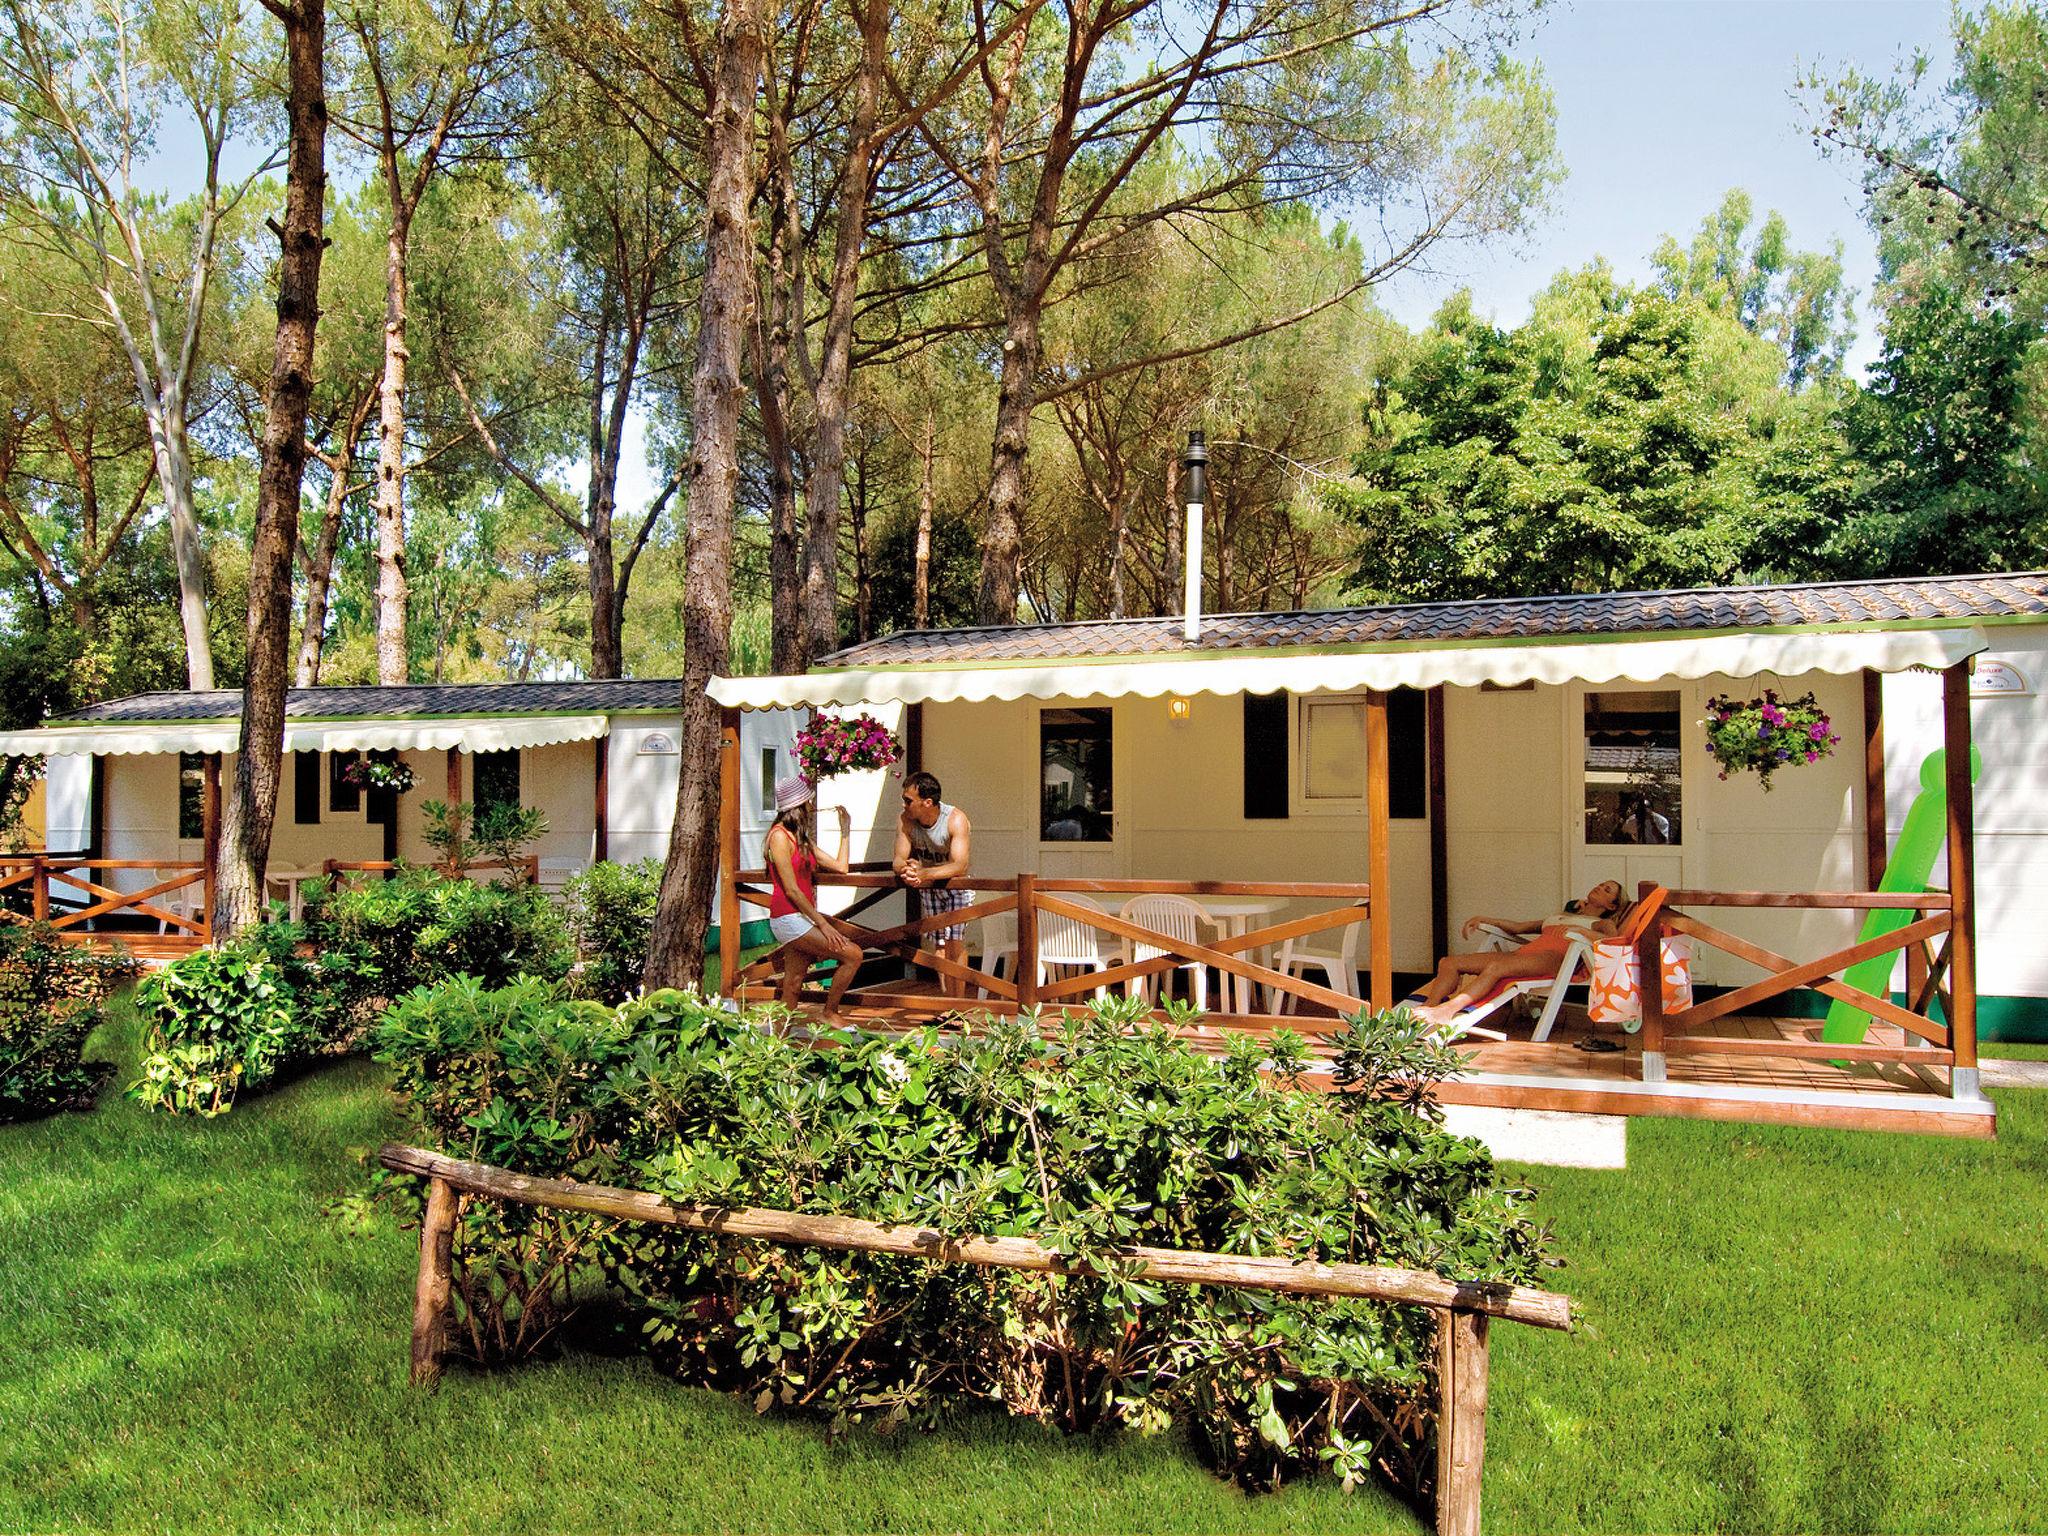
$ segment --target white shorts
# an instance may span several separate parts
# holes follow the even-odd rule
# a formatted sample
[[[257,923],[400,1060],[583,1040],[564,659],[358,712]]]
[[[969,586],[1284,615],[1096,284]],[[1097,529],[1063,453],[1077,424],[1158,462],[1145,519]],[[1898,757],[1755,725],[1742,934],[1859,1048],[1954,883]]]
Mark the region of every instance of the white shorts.
[[[814,926],[808,918],[798,912],[770,917],[771,933],[778,944],[787,944],[815,930]]]

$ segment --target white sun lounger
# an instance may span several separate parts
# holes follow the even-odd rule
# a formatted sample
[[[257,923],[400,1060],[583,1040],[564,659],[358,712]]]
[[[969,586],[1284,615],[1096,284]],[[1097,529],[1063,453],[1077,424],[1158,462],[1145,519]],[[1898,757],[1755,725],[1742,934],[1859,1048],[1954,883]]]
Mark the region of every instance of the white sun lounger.
[[[1506,1040],[1504,1031],[1480,1027],[1485,1020],[1522,998],[1546,993],[1548,997],[1531,1040],[1538,1042],[1546,1041],[1560,1012],[1569,986],[1575,981],[1582,967],[1590,974],[1593,942],[1586,932],[1573,933],[1553,975],[1510,980],[1488,998],[1465,1009],[1448,1021],[1443,1032],[1447,1040],[1472,1035]],[[1485,931],[1505,939],[1511,936],[1488,926]],[[1516,947],[1510,944],[1501,946],[1504,950]]]

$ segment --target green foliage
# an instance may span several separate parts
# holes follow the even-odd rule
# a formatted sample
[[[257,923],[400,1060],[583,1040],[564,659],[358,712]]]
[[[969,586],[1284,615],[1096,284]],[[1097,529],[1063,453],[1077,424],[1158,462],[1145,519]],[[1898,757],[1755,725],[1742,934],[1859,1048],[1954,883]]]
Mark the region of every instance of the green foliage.
[[[566,974],[574,956],[561,918],[541,890],[524,880],[484,883],[448,876],[428,867],[403,867],[389,878],[352,881],[333,893],[309,893],[307,923],[321,947],[357,954],[364,971],[375,976],[375,995],[394,999],[418,985],[432,984],[456,975],[476,975],[495,987],[525,975],[558,978]]]
[[[1413,1265],[1467,1278],[1532,1280],[1542,1267],[1545,1237],[1480,1145],[1444,1132],[1427,1093],[1459,1060],[1404,1014],[1357,1020],[1339,1040],[1336,1093],[1303,1088],[1308,1059],[1298,1039],[1234,1040],[1221,1060],[1195,1052],[1164,1028],[1132,1028],[1110,1007],[1077,1022],[987,1019],[963,1036],[833,1034],[826,1050],[784,1039],[695,996],[666,992],[610,1010],[528,982],[494,992],[468,979],[410,995],[379,1021],[375,1048],[431,1140],[450,1152],[538,1175],[574,1174],[708,1206],[761,1205],[979,1233],[1035,1235],[1089,1270],[1056,1278],[774,1245],[471,1208],[457,1237],[468,1347],[493,1356],[558,1325],[579,1265],[619,1283],[645,1313],[647,1342],[684,1377],[845,1423],[931,1421],[957,1401],[979,1399],[1065,1427],[1194,1425],[1220,1468],[1259,1485],[1323,1462],[1350,1483],[1383,1469],[1412,1482],[1427,1428],[1431,1325],[1412,1310],[1160,1285],[1140,1279],[1117,1256],[1133,1244]]]
[[[2036,329],[2008,313],[1980,306],[1955,286],[1936,284],[1888,314],[1882,354],[1867,388],[1848,412],[1849,437],[1859,465],[1856,514],[1839,535],[1834,546],[1844,567],[1866,575],[1945,574],[2035,568],[2048,561],[2048,468],[2039,459],[2038,411],[2026,375],[2030,354],[2045,354]]]
[[[1817,387],[1794,397],[1782,387],[1783,353],[1701,299],[1627,288],[1598,267],[1554,282],[1527,324],[1506,332],[1474,318],[1467,299],[1454,300],[1388,374],[1370,412],[1371,441],[1355,462],[1356,478],[1328,488],[1329,501],[1360,527],[1364,553],[1352,590],[1366,599],[1445,598],[1708,585],[1752,575],[1804,576],[1842,514],[1849,486],[1831,392]]]
[[[100,1022],[102,1006],[111,992],[136,973],[137,967],[124,951],[105,951],[66,943],[47,925],[0,924],[0,1122],[30,1119],[67,1109],[89,1107],[106,1069],[82,1060],[86,1039]]]
[[[491,805],[479,815],[470,801],[451,804],[431,799],[422,805],[423,839],[457,869],[465,868],[476,858],[509,866],[522,864],[529,846],[546,835],[549,826],[545,813],[537,807],[503,804]]]
[[[199,950],[154,973],[137,988],[137,1009],[147,1022],[144,1060],[129,1093],[148,1108],[212,1117],[229,1111],[241,1089],[266,1087],[281,1070],[308,1056],[319,1040],[317,1011],[301,1005],[284,967],[269,946],[252,940]]]
[[[650,858],[626,865],[601,860],[571,878],[564,889],[563,915],[583,962],[577,974],[579,991],[606,1003],[618,1003],[640,991],[663,868],[662,861]]]

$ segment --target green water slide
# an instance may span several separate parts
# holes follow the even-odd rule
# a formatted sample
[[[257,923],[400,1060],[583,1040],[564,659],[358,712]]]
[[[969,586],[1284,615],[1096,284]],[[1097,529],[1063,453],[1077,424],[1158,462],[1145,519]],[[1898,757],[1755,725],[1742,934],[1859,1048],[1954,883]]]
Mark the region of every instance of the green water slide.
[[[1945,752],[1939,749],[1927,755],[1920,769],[1921,788],[1908,811],[1878,887],[1881,892],[1904,894],[1923,892],[1946,837]],[[1832,1001],[1820,1038],[1831,1043],[1863,1042],[1871,1019],[1868,1013],[1840,1000]],[[1860,962],[1843,974],[1846,985],[1880,998],[1887,997],[1897,951]],[[1870,909],[1859,938],[1867,940],[1897,932],[1921,915],[1913,909]],[[1972,747],[1971,776],[1973,784],[1981,773],[1981,755]]]

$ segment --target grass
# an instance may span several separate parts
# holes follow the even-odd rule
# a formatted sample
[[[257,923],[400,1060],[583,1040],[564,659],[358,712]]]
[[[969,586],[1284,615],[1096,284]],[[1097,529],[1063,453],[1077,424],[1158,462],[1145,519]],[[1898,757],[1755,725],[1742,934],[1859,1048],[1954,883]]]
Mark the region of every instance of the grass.
[[[414,1239],[386,1224],[354,1236],[325,1207],[362,1177],[354,1155],[399,1130],[377,1068],[359,1061],[329,1067],[210,1124],[149,1117],[113,1095],[96,1111],[0,1132],[0,1530],[875,1530],[1418,1531],[1414,1513],[1379,1493],[1347,1498],[1323,1481],[1249,1498],[1211,1477],[1176,1439],[1070,1438],[984,1415],[933,1434],[828,1441],[813,1422],[757,1418],[745,1404],[676,1386],[628,1354],[587,1348],[491,1375],[455,1370],[432,1396],[404,1382]],[[1627,1172],[1530,1169],[1569,1264],[1554,1281],[1582,1304],[1584,1324],[1572,1337],[1496,1327],[1485,1520],[1492,1530],[2005,1530],[2037,1524],[2048,1497],[2036,1450],[2047,1438],[2048,1247],[2038,1194],[2048,1167],[2048,1093],[2004,1092],[1998,1144],[1662,1121],[1634,1122]]]

